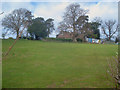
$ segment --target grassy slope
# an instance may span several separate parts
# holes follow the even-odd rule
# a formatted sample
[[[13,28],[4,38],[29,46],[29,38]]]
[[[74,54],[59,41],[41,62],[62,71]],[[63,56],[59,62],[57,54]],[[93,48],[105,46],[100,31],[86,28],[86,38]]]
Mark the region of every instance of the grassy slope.
[[[44,42],[22,40],[18,42],[10,53],[3,61],[3,88],[10,88],[14,87],[21,88],[30,88],[51,87],[78,87],[82,88],[103,87],[112,87],[113,84],[108,80],[106,72],[106,68],[107,64],[106,59],[112,57],[110,56],[114,56],[117,51],[117,45],[108,45],[88,44],[67,43],[66,43]],[[8,47],[13,41],[4,40],[3,43],[3,52],[5,52],[6,51]]]

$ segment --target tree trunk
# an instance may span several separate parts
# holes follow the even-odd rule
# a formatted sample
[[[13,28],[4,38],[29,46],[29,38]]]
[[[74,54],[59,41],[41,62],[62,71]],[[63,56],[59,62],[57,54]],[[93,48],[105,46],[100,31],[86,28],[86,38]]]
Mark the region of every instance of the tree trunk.
[[[19,30],[17,30],[17,33],[16,40],[19,36]]]
[[[77,40],[74,36],[73,41],[73,42],[77,42]]]
[[[83,38],[83,42],[86,42],[86,40],[84,36]]]
[[[111,37],[109,37],[109,42],[111,39]]]
[[[75,36],[76,32],[75,25],[73,23],[73,42],[77,42],[76,38],[76,34]]]
[[[28,38],[28,33],[27,31],[26,38]]]

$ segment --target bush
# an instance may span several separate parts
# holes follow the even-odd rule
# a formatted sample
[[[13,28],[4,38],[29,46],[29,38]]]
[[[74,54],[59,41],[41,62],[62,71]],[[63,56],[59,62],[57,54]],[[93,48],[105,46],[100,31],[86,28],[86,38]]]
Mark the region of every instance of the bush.
[[[30,37],[26,39],[30,40],[34,40],[34,38],[32,37]]]
[[[26,37],[19,37],[19,39],[26,39]]]
[[[24,39],[28,38],[24,36],[23,39]]]
[[[10,39],[14,39],[11,37],[7,38]]]
[[[77,41],[78,42],[82,42],[82,39],[78,38]]]
[[[72,42],[72,39],[68,39],[56,38],[44,38],[48,41],[55,41],[68,42]]]
[[[27,40],[30,40],[30,37],[26,37]]]
[[[56,38],[57,41],[68,42],[72,42],[72,39],[66,39]]]
[[[45,38],[46,40],[51,41],[57,39],[55,38]]]

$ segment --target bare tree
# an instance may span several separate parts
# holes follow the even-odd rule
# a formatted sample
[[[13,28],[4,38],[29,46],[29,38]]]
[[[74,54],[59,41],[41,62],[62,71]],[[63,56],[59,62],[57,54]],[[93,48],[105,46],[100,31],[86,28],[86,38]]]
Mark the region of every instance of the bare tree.
[[[13,33],[17,33],[16,38],[16,40],[14,42],[9,48],[5,55],[6,56],[7,56],[15,44],[16,44],[17,40],[19,40],[19,36],[20,38],[22,34],[26,27],[27,29],[28,26],[31,22],[33,16],[32,15],[30,11],[26,9],[22,8],[18,9],[16,9],[10,14],[4,17],[6,18],[3,18],[2,23],[2,25],[3,25],[5,29],[9,30]]]
[[[16,33],[16,40],[18,36],[19,36],[21,28],[23,28],[25,26],[25,22],[28,21],[30,21],[32,16],[30,11],[26,9],[22,8],[18,9],[13,10],[15,11],[11,11],[13,12],[5,16],[2,20],[2,25],[5,29],[10,30],[11,33]]]
[[[6,31],[4,33],[2,32],[2,37],[3,37],[3,40],[6,34],[8,33]],[[1,12],[0,15],[2,15],[4,12]],[[1,22],[1,21],[0,21]],[[1,23],[0,23],[1,24]]]
[[[101,17],[97,17],[93,18],[93,21],[91,22],[96,22],[100,24],[102,23],[102,21]]]
[[[66,12],[64,14],[62,23],[61,21],[60,24],[58,28],[58,29],[65,30],[67,31],[72,30],[73,34],[72,36],[74,36],[72,38],[74,42],[78,41],[76,39],[76,37],[78,33],[78,30],[79,32],[81,28],[79,28],[83,26],[83,25],[87,20],[86,19],[86,15],[88,11],[89,10],[86,10],[82,9],[78,3],[72,3],[74,4],[70,4],[66,9]]]
[[[81,28],[81,32],[80,33],[85,36],[83,38],[82,40],[85,41],[85,37],[88,37],[89,35],[93,36],[93,29],[91,27],[91,23],[87,23]]]
[[[103,33],[106,37],[108,41],[109,40],[110,42],[111,39],[115,34],[118,30],[118,25],[116,25],[116,21],[114,20],[107,20],[103,22],[102,21],[102,25],[101,30],[102,28]]]

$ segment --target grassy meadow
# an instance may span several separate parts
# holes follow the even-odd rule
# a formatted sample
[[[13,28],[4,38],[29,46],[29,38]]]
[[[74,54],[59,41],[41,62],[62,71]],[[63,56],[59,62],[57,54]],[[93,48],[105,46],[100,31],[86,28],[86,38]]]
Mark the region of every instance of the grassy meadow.
[[[39,41],[23,40],[19,40],[6,58],[3,58],[2,65],[2,87],[5,88],[109,88],[114,87],[114,85],[111,81],[109,76],[106,71],[107,71],[107,58],[112,58],[110,57],[115,56],[118,49],[117,45],[97,44],[91,44],[77,43],[47,42]],[[12,44],[13,40],[3,40],[2,43],[2,50],[4,54],[7,49],[8,49],[11,44]]]

